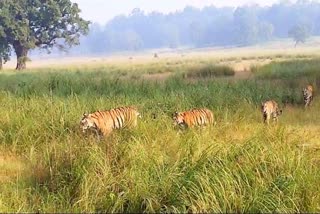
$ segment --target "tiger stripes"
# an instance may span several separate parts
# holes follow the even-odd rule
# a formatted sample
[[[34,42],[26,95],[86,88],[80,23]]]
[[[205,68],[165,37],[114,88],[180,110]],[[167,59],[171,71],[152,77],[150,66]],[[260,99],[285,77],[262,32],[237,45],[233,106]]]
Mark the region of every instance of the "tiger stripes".
[[[174,125],[185,126],[191,128],[197,126],[204,126],[209,125],[214,123],[214,117],[213,112],[206,108],[200,108],[198,109],[192,109],[188,111],[182,112],[175,112],[173,115]]]
[[[304,105],[305,104],[304,106],[306,107],[310,106],[311,103],[313,99],[313,87],[312,85],[308,85],[304,88],[303,89],[302,93],[303,92]]]
[[[84,133],[85,132],[90,129],[95,131],[99,135],[107,136],[115,129],[119,129],[127,127],[137,127],[137,117],[140,117],[140,114],[135,107],[119,107],[113,109],[102,111],[97,111],[93,113],[89,114],[84,113],[82,118],[80,122],[80,127]]]
[[[261,109],[263,116],[264,123],[270,124],[269,123],[269,122],[272,116],[273,121],[279,122],[278,121],[278,116],[282,114],[282,110],[280,110],[276,101],[272,100],[269,100],[261,104]]]

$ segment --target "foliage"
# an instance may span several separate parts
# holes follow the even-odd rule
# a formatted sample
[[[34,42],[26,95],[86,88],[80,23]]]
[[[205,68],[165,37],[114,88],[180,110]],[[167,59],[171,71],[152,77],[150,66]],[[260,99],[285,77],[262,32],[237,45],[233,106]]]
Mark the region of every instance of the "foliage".
[[[258,39],[259,32],[258,19],[255,8],[243,7],[245,8],[237,8],[237,9],[234,13],[234,18],[235,32],[237,35],[238,41],[236,42],[240,44],[247,45],[257,43]]]
[[[8,62],[6,61],[10,60],[11,48],[4,35],[4,33],[1,28],[0,26],[0,69],[2,68],[2,64]]]
[[[320,34],[320,3],[315,1],[302,1],[294,3],[287,3],[284,1],[269,6],[263,7],[258,5],[244,6],[236,8],[229,7],[217,8],[213,6],[209,6],[202,9],[198,9],[190,6],[182,10],[167,14],[157,12],[147,13],[139,9],[135,9],[129,16],[122,15],[114,18],[104,25],[95,24],[91,26],[92,31],[88,37],[82,39],[82,45],[74,49],[74,53],[80,52],[105,53],[127,50],[138,50],[160,48],[193,47],[220,46],[227,46],[250,45],[268,41],[275,38],[287,38],[291,27],[301,25],[308,26],[308,34],[316,36]],[[129,31],[132,37],[127,37]],[[99,49],[95,52],[94,49]]]
[[[308,26],[300,24],[301,25],[297,25],[291,28],[288,33],[294,40],[295,42],[295,46],[300,43],[305,43],[307,38],[310,36],[310,28]]]
[[[320,78],[320,74],[319,69],[320,63],[319,59],[313,59],[309,60],[301,60],[291,61],[277,62],[273,62],[261,68],[256,69],[255,74],[256,72],[256,77],[260,79],[292,79],[290,80],[299,79],[308,79],[309,81],[314,80]]]
[[[89,22],[84,20],[79,16],[80,10],[77,5],[68,0],[61,0],[57,1],[49,0],[22,0],[18,1],[6,0],[2,0],[0,3],[0,21],[1,25],[0,32],[6,43],[11,45],[15,51],[17,56],[17,69],[21,69],[25,68],[25,58],[27,57],[28,51],[37,47],[49,50],[55,46],[60,48],[69,47],[79,44],[79,38],[81,34],[87,34]]]
[[[3,44],[0,40],[0,71],[2,68],[2,64],[5,63],[9,60],[10,60],[11,47],[8,44],[4,43]]]

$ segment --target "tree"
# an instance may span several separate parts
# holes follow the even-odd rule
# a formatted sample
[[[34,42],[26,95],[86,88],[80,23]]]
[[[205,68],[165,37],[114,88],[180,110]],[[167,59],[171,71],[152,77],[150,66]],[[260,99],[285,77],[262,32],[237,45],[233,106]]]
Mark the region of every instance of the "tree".
[[[200,46],[203,41],[204,36],[205,34],[205,30],[206,26],[204,26],[204,24],[197,22],[192,22],[189,27],[191,39],[194,45],[196,46]]]
[[[192,7],[187,7],[183,10],[169,13],[163,13],[157,12],[147,13],[136,7],[129,15],[120,15],[112,19],[104,26],[96,24],[90,26],[90,35],[82,38],[80,47],[72,50],[75,53],[87,53],[102,54],[107,52],[146,49],[155,49],[167,47],[175,48],[181,45],[185,47],[195,46],[199,47],[212,46],[250,45],[271,40],[275,38],[288,38],[288,33],[292,26],[297,24],[308,26],[308,32],[313,35],[320,35],[320,5],[319,1],[311,0],[301,0],[297,2],[290,0],[281,0],[271,6],[264,6],[252,5],[242,6],[237,8],[231,7],[218,8],[211,6],[200,9]]]
[[[9,45],[5,43],[3,43],[0,39],[0,70],[2,70],[3,63],[4,65],[10,58],[11,49]]]
[[[273,35],[274,29],[273,25],[267,22],[261,22],[259,25],[259,37],[260,41],[268,41],[272,39]]]
[[[294,26],[289,30],[288,35],[294,39],[295,43],[295,48],[298,44],[299,43],[305,43],[307,38],[310,36],[310,28],[306,25],[299,24]]]
[[[248,45],[257,43],[259,39],[259,24],[258,26],[259,21],[256,12],[256,8],[252,7],[240,7],[235,10],[234,15],[234,22],[236,39],[236,43],[243,45]]]
[[[89,50],[94,53],[103,53],[106,51],[107,41],[106,43],[107,37],[106,39],[102,28],[98,23],[94,23],[90,25],[90,32],[86,38],[85,39],[86,44],[88,49]]]
[[[124,47],[126,49],[130,51],[135,51],[141,49],[143,46],[143,42],[139,35],[134,31],[132,30],[126,30],[124,33],[123,31],[122,44]]]
[[[3,32],[1,30],[1,26],[0,29],[0,70],[2,70],[2,68],[3,64],[7,62],[10,58],[11,51],[11,47],[10,46],[6,40],[3,36]]]
[[[26,68],[26,64],[28,53],[31,49],[40,48],[46,49],[49,52],[55,46],[61,49],[79,44],[79,39],[82,34],[86,35],[88,32],[88,28],[89,22],[84,20],[79,16],[80,10],[77,4],[73,3],[69,0],[21,0],[17,1],[11,0],[0,0],[0,25],[6,39],[7,43],[11,45],[15,52],[17,57],[17,64],[16,69],[18,70]]]

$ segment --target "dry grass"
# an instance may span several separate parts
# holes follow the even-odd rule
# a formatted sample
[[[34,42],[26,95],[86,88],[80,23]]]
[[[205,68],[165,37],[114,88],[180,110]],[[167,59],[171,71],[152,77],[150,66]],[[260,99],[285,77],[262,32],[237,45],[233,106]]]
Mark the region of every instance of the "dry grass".
[[[14,153],[11,153],[7,151],[5,152],[0,152],[0,184],[1,182],[3,186],[6,182],[14,181],[18,179],[22,176],[22,174],[26,172],[28,168],[28,166],[22,158],[18,156]]]
[[[272,61],[280,61],[288,59],[305,58],[312,58],[320,56],[320,39],[317,37],[313,37],[305,44],[294,48],[293,43],[290,39],[276,41],[254,46],[235,48],[214,48],[172,51],[173,50],[156,50],[160,53],[158,58],[153,57],[154,50],[137,53],[121,53],[108,56],[90,57],[69,57],[68,55],[64,55],[54,58],[49,55],[45,55],[36,58],[29,62],[27,66],[31,69],[36,68],[65,68],[66,66],[76,68],[82,68],[86,69],[105,66],[110,67],[114,66],[120,69],[127,69],[130,67],[141,68],[139,67],[161,64],[159,65],[167,64],[172,70],[177,65],[181,64],[204,63],[218,63],[232,67],[236,71],[240,71],[249,70],[252,65],[263,65],[271,62]],[[13,56],[12,61],[8,62],[4,67],[8,69],[15,67],[15,60]],[[184,56],[182,58],[181,56],[182,51]]]

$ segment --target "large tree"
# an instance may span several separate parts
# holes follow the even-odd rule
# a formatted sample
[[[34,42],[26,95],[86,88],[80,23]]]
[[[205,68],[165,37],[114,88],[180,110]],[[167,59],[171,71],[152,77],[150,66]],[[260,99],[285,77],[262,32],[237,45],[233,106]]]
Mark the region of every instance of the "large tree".
[[[305,43],[307,39],[310,35],[310,29],[307,25],[299,24],[294,26],[289,30],[288,35],[292,37],[295,42],[295,47],[300,43]]]
[[[79,44],[79,38],[81,34],[87,34],[89,22],[84,20],[79,16],[80,10],[77,4],[73,3],[69,0],[0,0],[0,32],[2,31],[6,39],[7,44],[12,45],[17,57],[17,64],[16,69],[18,70],[26,68],[26,62],[29,50],[36,48],[43,48],[50,51],[53,47],[64,48]]]

